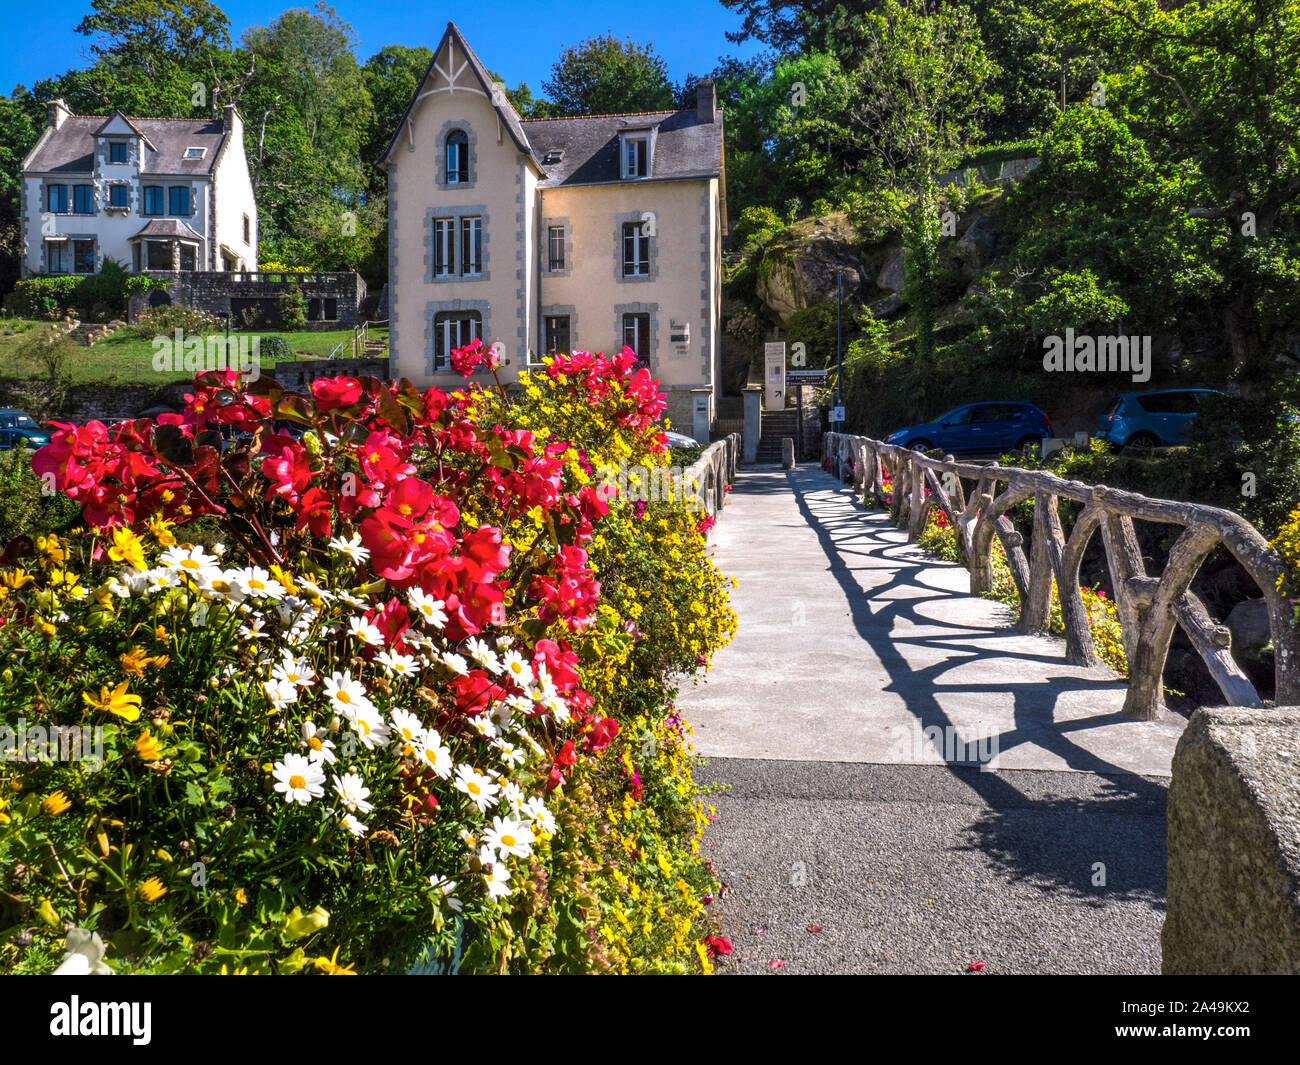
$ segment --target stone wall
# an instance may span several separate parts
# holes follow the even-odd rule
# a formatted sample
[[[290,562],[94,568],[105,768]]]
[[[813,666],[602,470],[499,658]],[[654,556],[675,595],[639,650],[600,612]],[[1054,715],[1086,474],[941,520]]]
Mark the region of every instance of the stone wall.
[[[189,382],[175,382],[164,385],[74,385],[69,388],[63,411],[52,416],[56,421],[83,424],[95,420],[108,424],[137,417],[143,411],[156,406],[163,406],[179,409],[184,404],[183,395],[192,388]],[[22,394],[23,382],[0,382],[0,406],[26,407],[26,401]]]
[[[201,272],[152,275],[173,281],[165,291],[171,302],[196,308],[212,314],[238,313],[242,306],[258,306],[264,311],[266,329],[274,330],[280,327],[280,302],[289,284],[281,278],[293,276],[301,289],[308,320],[303,328],[310,331],[328,331],[355,327],[359,321],[360,308],[366,296],[366,284],[356,272],[322,273],[305,273],[299,276],[280,274],[263,275]],[[310,311],[313,300],[337,300],[337,317],[329,320],[313,320]],[[128,310],[131,319],[154,308],[150,301],[154,293],[131,296]]]
[[[312,380],[325,377],[349,376],[353,377],[368,376],[386,380],[390,377],[390,364],[388,358],[354,358],[327,360],[304,360],[292,362],[278,362],[273,373],[277,381],[287,389],[301,391],[306,389]]]
[[[1180,741],[1174,759],[1168,799],[1168,860],[1167,915],[1162,936],[1164,974],[1300,974],[1300,708],[1258,709],[1220,708],[1197,711]]]

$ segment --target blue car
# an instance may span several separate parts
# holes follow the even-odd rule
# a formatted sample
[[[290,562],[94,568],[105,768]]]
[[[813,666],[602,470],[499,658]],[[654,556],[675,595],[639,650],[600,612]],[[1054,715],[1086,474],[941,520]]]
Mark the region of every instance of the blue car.
[[[15,409],[0,409],[0,450],[6,450],[16,447],[25,447],[35,449],[42,447],[49,443],[49,436],[34,419],[24,411]]]
[[[937,449],[949,454],[1000,454],[1041,444],[1044,438],[1052,435],[1052,425],[1047,415],[1035,405],[1021,402],[987,402],[968,404],[955,408],[932,422],[911,426],[893,433],[884,439],[886,443],[922,451]]]
[[[1182,445],[1186,442],[1186,432],[1196,417],[1205,398],[1224,394],[1210,389],[1182,389],[1120,394],[1115,398],[1102,416],[1098,434],[1099,438],[1119,447],[1146,448]]]

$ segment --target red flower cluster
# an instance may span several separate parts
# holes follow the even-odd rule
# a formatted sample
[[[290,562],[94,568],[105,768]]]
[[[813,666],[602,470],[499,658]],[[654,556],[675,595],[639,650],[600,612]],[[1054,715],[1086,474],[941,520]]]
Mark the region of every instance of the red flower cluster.
[[[601,594],[585,549],[610,506],[590,485],[565,489],[564,441],[542,446],[530,432],[476,423],[473,395],[363,377],[341,377],[312,381],[309,395],[290,392],[269,376],[244,387],[235,372],[200,374],[182,413],[106,426],[58,424],[51,442],[32,459],[35,472],[79,502],[91,526],[138,526],[156,513],[180,523],[205,514],[218,516],[255,562],[281,563],[296,550],[321,555],[331,534],[359,535],[374,574],[396,591],[417,586],[444,603],[447,635],[455,641],[507,621],[507,595],[514,616],[578,632],[591,623]],[[558,385],[596,403],[605,397],[624,422],[654,439],[653,422],[665,407],[656,384],[627,352],[613,359],[576,353],[562,361],[569,373]],[[588,751],[600,750],[617,736],[617,722],[589,715],[592,699],[580,687],[576,654],[563,643],[540,639],[533,652],[567,702]],[[536,507],[548,514],[547,531],[515,562],[500,527]],[[481,670],[457,679],[456,704],[471,715],[502,694]],[[411,622],[401,596],[367,615],[395,647]],[[491,358],[477,341],[458,354],[461,370]],[[555,756],[554,785],[574,758],[571,741]]]
[[[490,370],[495,371],[501,365],[494,349],[485,348],[481,339],[476,338],[469,345],[450,351],[450,359],[453,369],[467,377],[486,364]]]

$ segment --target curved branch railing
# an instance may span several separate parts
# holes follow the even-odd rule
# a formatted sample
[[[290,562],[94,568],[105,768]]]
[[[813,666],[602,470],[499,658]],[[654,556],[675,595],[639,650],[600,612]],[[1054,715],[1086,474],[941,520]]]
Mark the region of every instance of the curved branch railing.
[[[828,433],[823,452],[842,481],[850,470],[855,489],[878,505],[888,507],[895,525],[906,523],[910,541],[920,538],[933,508],[940,508],[956,532],[959,554],[970,575],[971,594],[986,594],[993,586],[993,537],[1001,541],[1020,604],[1019,630],[1030,634],[1048,630],[1053,580],[1057,588],[1065,631],[1067,661],[1084,666],[1099,663],[1080,586],[1080,562],[1093,535],[1100,530],[1130,672],[1124,714],[1144,721],[1157,717],[1162,707],[1162,676],[1175,625],[1181,626],[1231,706],[1261,706],[1263,701],[1232,655],[1229,629],[1214,621],[1190,585],[1206,556],[1221,543],[1258,585],[1266,602],[1275,657],[1275,698],[1278,705],[1300,704],[1299,636],[1291,604],[1280,589],[1285,567],[1279,555],[1250,521],[1227,509],[1156,498],[1060,478],[1050,472],[960,463],[949,454],[940,459],[861,436]],[[1148,575],[1134,529],[1134,519],[1183,527],[1160,577]],[[1029,553],[1007,513],[1013,505],[1034,500],[1034,525]],[[1057,507],[1060,498],[1083,504],[1067,539]],[[962,480],[976,482],[967,499]]]

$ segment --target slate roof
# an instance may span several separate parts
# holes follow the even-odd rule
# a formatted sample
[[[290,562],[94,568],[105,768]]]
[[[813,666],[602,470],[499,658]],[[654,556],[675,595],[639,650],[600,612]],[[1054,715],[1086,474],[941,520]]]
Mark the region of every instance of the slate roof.
[[[603,183],[623,183],[620,165],[620,133],[630,130],[657,128],[650,180],[720,177],[723,146],[721,111],[712,122],[701,122],[695,109],[681,111],[526,120],[522,124],[536,153],[545,160],[550,152],[559,148],[564,154],[558,162],[545,164],[546,178],[540,182],[542,188]]]
[[[145,238],[179,238],[194,241],[201,242],[203,237],[182,220],[171,218],[158,218],[151,220],[139,231],[132,236],[130,240]]]
[[[223,119],[183,120],[132,118],[128,122],[141,133],[154,148],[145,145],[141,173],[174,176],[200,176],[209,174],[215,165],[226,134]],[[45,173],[90,174],[93,169],[94,134],[106,123],[106,116],[68,116],[58,130],[53,130],[35,152],[27,167],[28,172]],[[182,159],[185,148],[202,147],[207,149],[202,159]]]
[[[622,182],[618,135],[625,130],[657,127],[651,174],[647,180],[693,179],[721,176],[723,152],[723,112],[718,109],[712,122],[700,122],[696,110],[522,120],[507,99],[495,107],[519,150],[529,157],[541,175],[540,188]],[[421,85],[427,80],[449,37],[476,76],[484,91],[490,93],[493,83],[489,73],[453,22],[449,23]],[[412,99],[383,156],[380,164],[389,160],[414,104]],[[548,151],[561,148],[564,156],[557,162],[545,163]]]

